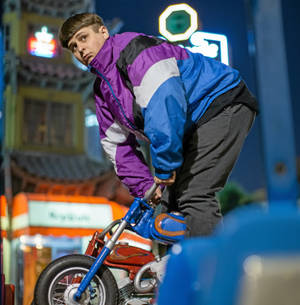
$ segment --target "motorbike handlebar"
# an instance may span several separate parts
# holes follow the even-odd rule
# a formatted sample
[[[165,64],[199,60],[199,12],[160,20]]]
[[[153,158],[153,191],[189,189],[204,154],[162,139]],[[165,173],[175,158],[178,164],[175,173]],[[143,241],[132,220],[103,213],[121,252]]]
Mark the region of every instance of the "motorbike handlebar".
[[[155,183],[153,183],[153,184],[148,191],[147,190],[144,196],[143,200],[147,202],[147,201],[151,199],[159,185]]]

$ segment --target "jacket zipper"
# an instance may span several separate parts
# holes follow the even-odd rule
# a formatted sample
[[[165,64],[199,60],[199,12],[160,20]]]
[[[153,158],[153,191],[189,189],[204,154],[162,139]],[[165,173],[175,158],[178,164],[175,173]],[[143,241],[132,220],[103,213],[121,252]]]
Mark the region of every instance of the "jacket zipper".
[[[96,69],[94,68],[96,72],[107,84],[112,94],[120,109],[125,119],[129,124],[131,128],[138,131],[138,129],[129,119],[126,115],[124,110],[120,102],[116,96],[111,85],[105,76]]]

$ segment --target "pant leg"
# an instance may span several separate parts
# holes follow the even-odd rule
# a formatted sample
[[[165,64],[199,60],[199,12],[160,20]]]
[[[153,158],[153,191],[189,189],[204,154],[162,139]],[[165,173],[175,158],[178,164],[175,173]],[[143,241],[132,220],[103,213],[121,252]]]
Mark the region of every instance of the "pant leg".
[[[170,187],[166,188],[163,194],[162,201],[163,205],[167,206],[168,210],[178,210],[184,215],[187,226],[186,237],[210,235],[222,218],[219,204],[216,198],[216,193],[223,188],[234,165],[240,152],[245,139],[252,125],[255,115],[255,113],[246,106],[241,104],[233,104],[225,109],[219,114],[206,123],[198,127],[194,132],[184,149],[184,162],[177,174],[176,182]]]

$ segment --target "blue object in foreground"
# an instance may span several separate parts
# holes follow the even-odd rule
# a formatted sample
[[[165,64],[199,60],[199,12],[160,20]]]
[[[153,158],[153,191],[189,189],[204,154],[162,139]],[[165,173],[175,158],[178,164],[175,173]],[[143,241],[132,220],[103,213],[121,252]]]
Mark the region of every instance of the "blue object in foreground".
[[[168,262],[165,278],[159,290],[158,297],[158,305],[217,305],[250,304],[276,304],[280,297],[285,296],[290,299],[285,299],[285,304],[300,304],[300,294],[294,289],[300,286],[295,283],[295,279],[300,279],[300,251],[300,217],[299,210],[293,205],[287,203],[269,210],[261,206],[250,206],[234,211],[225,218],[223,228],[219,228],[213,236],[205,238],[198,238],[187,240],[172,247],[170,260]],[[259,301],[263,294],[264,299],[263,303]],[[270,292],[270,287],[279,287],[280,289],[272,288]]]

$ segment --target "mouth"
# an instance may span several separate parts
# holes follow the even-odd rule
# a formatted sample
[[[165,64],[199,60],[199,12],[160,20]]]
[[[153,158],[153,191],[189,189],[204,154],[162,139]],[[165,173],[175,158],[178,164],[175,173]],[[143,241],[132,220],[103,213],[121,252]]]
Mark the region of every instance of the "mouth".
[[[88,54],[83,57],[84,62],[88,65],[92,58],[92,54]]]

